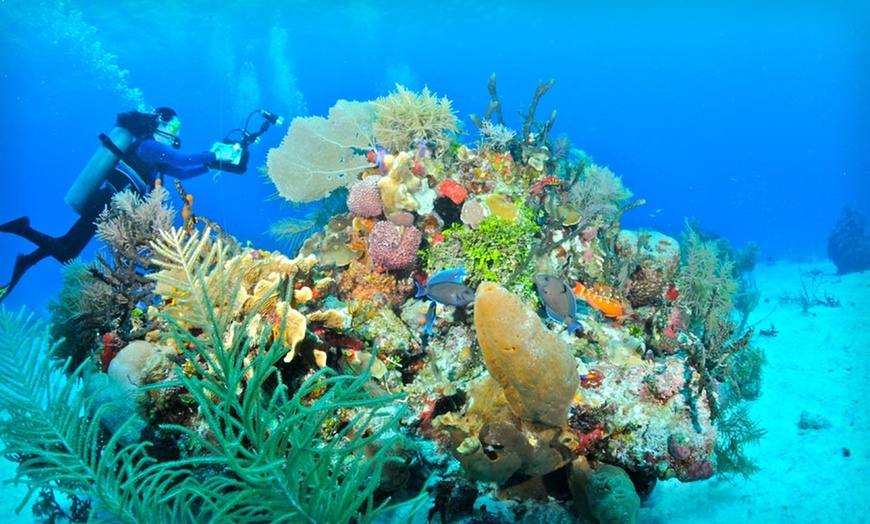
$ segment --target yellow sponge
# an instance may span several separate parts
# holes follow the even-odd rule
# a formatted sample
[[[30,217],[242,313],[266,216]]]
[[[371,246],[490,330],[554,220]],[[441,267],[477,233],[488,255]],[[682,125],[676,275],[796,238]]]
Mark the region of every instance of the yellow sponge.
[[[513,413],[523,420],[559,427],[566,424],[569,409],[580,382],[575,361],[567,344],[554,333],[548,330],[533,310],[526,306],[519,297],[493,282],[483,282],[477,289],[474,307],[474,321],[487,369],[492,377],[503,387],[505,396]]]

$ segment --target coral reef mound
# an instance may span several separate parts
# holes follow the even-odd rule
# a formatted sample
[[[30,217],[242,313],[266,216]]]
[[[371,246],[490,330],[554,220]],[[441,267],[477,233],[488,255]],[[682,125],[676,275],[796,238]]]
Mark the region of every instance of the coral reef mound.
[[[854,209],[847,208],[843,212],[834,227],[828,239],[828,256],[837,268],[838,274],[843,274],[862,271],[870,269],[870,236],[866,231],[866,219]]]

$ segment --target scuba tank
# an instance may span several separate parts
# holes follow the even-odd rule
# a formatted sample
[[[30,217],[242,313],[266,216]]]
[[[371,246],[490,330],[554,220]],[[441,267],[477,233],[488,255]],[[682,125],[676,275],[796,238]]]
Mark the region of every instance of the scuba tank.
[[[108,135],[104,134],[99,135],[102,145],[92,156],[66,194],[65,201],[72,210],[81,215],[86,208],[86,204],[91,195],[98,191],[107,178],[127,152],[135,138],[142,138],[152,135],[157,128],[157,115],[135,111],[117,114],[117,126]]]
[[[65,201],[70,208],[78,214],[82,214],[89,198],[93,194],[99,189],[133,141],[133,135],[129,130],[122,127],[116,127],[107,135],[101,133],[100,138],[104,143],[93,155],[66,194]],[[113,145],[115,150],[108,145],[107,141]]]

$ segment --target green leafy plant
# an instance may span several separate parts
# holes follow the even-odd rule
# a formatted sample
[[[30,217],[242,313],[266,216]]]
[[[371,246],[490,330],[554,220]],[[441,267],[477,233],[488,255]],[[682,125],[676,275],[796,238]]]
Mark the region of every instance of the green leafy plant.
[[[451,256],[458,245],[461,261],[469,275],[466,284],[473,288],[482,281],[507,282],[524,259],[540,227],[532,220],[530,209],[524,208],[515,221],[508,221],[494,215],[489,216],[482,220],[477,230],[458,224],[444,232],[445,242],[430,249],[429,258],[430,269],[437,270],[457,265],[457,261],[444,260],[441,255]],[[526,271],[512,288],[516,292],[526,292],[532,288],[531,271]]]

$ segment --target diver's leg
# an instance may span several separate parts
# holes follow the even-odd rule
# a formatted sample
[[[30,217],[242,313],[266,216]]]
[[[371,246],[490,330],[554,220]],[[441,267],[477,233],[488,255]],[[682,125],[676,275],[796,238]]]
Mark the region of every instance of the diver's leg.
[[[2,301],[12,290],[21,278],[30,268],[43,259],[51,255],[47,251],[41,247],[28,254],[19,254],[15,264],[12,277],[9,283],[4,286],[0,287],[0,301]]]
[[[93,237],[96,231],[97,227],[93,217],[87,216],[83,216],[72,226],[68,232],[61,237],[51,240],[49,251],[50,255],[61,263],[65,263],[79,255],[84,249]]]
[[[90,197],[81,216],[68,232],[61,237],[53,240],[51,252],[51,256],[64,264],[80,254],[93,237],[97,229],[96,220],[106,206],[111,200],[113,193],[106,188],[102,188]]]
[[[0,288],[0,302],[11,291],[27,270],[41,260],[50,256],[60,262],[65,263],[79,255],[91,239],[96,231],[96,219],[107,203],[111,201],[112,191],[102,188],[90,197],[85,211],[67,233],[60,237],[55,238],[35,230],[29,226],[29,220],[22,224],[21,219],[17,219],[1,226],[8,226],[17,222],[16,227],[21,231],[8,231],[19,235],[37,245],[38,249],[26,255],[18,255],[10,283]]]
[[[21,231],[15,233],[33,243],[52,257],[64,264],[79,255],[89,242],[96,232],[96,220],[106,205],[111,200],[112,194],[110,190],[104,188],[91,195],[81,216],[63,236],[53,237],[36,230],[28,225]]]
[[[13,233],[31,242],[41,248],[49,249],[52,242],[54,242],[55,238],[47,234],[41,232],[31,227],[30,227],[29,222],[26,227]]]
[[[21,254],[17,257],[11,280],[6,286],[0,287],[0,302],[12,290],[24,274],[34,265],[45,258],[50,257],[54,258],[60,262],[65,263],[79,255],[93,236],[97,228],[92,217],[86,216],[79,219],[64,236],[56,238],[34,231],[36,235],[24,236],[39,246],[35,251],[25,255]]]

